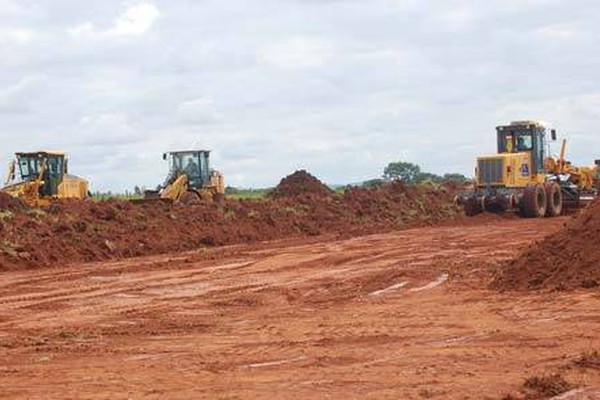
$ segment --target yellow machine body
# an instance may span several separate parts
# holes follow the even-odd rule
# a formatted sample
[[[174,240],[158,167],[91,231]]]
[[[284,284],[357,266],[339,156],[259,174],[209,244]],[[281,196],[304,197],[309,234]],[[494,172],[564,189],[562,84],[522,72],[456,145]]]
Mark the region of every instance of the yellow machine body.
[[[522,152],[518,153],[507,153],[478,157],[475,176],[477,186],[482,187],[491,186],[500,186],[508,188],[522,188],[532,183],[542,183],[546,180],[546,175],[542,173],[537,174],[533,172],[531,156],[529,153]]]
[[[164,184],[156,191],[146,191],[144,200],[154,200],[158,199],[170,202],[178,202],[190,204],[202,200],[211,200],[221,198],[225,193],[225,183],[223,174],[217,171],[210,169],[209,158],[210,151],[204,150],[185,150],[164,154],[163,159],[169,160],[169,174]]]
[[[525,217],[557,216],[561,214],[564,207],[581,207],[597,197],[600,189],[600,178],[599,174],[600,160],[596,160],[596,165],[589,167],[578,167],[571,164],[566,158],[566,140],[562,140],[559,157],[552,157],[549,153],[549,140],[556,140],[556,130],[548,131],[542,123],[535,121],[518,121],[497,127],[497,154],[479,157],[476,161],[474,184],[473,188],[457,196],[457,202],[465,207],[466,212],[473,215],[484,210],[495,211],[518,210]]]
[[[87,180],[68,174],[68,161],[66,153],[43,151],[28,153],[16,153],[14,161],[10,164],[5,186],[0,191],[23,200],[27,204],[33,207],[47,206],[55,199],[77,199],[81,200],[87,198],[89,194],[89,184]]]

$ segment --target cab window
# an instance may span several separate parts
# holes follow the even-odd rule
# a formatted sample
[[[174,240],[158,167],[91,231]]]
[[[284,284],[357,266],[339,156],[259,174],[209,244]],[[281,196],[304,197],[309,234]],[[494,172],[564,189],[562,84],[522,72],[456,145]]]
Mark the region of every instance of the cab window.
[[[532,135],[519,135],[517,138],[516,143],[516,147],[517,151],[531,151],[533,148],[533,139]]]
[[[20,157],[19,162],[20,173],[23,180],[27,180],[38,177],[40,169],[40,160],[36,157]]]

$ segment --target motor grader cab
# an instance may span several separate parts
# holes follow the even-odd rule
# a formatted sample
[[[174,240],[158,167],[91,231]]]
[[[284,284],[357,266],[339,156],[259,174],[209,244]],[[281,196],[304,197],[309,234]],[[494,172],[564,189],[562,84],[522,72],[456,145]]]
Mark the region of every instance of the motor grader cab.
[[[65,153],[43,151],[45,152],[16,153],[15,158],[9,165],[8,175],[2,192],[20,198],[33,207],[45,206],[55,199],[83,199],[89,196],[89,185],[87,180],[68,174],[68,160]]]
[[[475,172],[474,188],[460,195],[457,200],[459,204],[463,205],[467,214],[472,215],[485,211],[501,212],[511,210],[518,210],[523,217],[551,217],[561,215],[564,206],[578,207],[597,196],[598,167],[575,167],[565,159],[566,141],[563,140],[559,157],[552,157],[549,153],[549,142],[557,139],[555,130],[548,130],[542,123],[535,121],[516,121],[496,128],[497,138],[497,154],[477,158]]]
[[[221,173],[210,168],[210,151],[206,150],[186,150],[184,151],[176,151],[163,154],[163,159],[168,162],[169,168],[169,172],[165,181],[156,191],[146,191],[144,199],[149,200],[159,199],[167,201],[189,204],[195,203],[205,199],[211,200],[218,199],[224,196],[225,192],[224,178]]]

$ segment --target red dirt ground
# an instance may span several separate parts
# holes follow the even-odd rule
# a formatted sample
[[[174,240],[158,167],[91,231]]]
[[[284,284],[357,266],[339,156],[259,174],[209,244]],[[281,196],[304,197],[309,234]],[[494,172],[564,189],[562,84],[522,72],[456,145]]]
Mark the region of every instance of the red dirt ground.
[[[344,398],[349,399],[483,399],[520,398],[526,380],[534,390],[556,390],[540,378],[560,374],[574,391],[564,399],[594,399],[600,384],[600,371],[586,354],[600,347],[600,294],[597,289],[547,293],[530,292],[506,293],[486,289],[496,266],[509,259],[543,233],[558,233],[566,219],[484,220],[453,226],[420,228],[343,240],[327,237],[304,238],[268,243],[225,247],[127,260],[4,272],[0,281],[0,398],[45,399],[49,398],[252,399]]]
[[[494,282],[493,286],[500,289],[509,290],[538,289],[563,290],[581,287],[588,288],[598,287],[600,283],[600,201],[596,201],[583,211],[560,231],[534,244],[525,250],[522,255],[508,263],[499,273]]]
[[[380,189],[350,189],[345,194],[321,193],[316,189],[309,190],[301,196],[275,198],[264,200],[226,200],[222,203],[203,204],[191,206],[173,205],[157,202],[142,205],[121,201],[91,202],[58,202],[42,210],[24,208],[20,202],[0,194],[0,210],[11,210],[0,221],[0,269],[31,268],[60,265],[66,263],[115,259],[190,250],[206,247],[258,242],[286,237],[307,237],[328,234],[345,237],[437,224],[462,217],[451,202],[456,190],[451,187],[410,187],[395,183]],[[304,189],[307,181],[323,186],[316,178],[307,177],[307,173],[296,173],[282,182],[276,193],[291,192],[294,183]]]

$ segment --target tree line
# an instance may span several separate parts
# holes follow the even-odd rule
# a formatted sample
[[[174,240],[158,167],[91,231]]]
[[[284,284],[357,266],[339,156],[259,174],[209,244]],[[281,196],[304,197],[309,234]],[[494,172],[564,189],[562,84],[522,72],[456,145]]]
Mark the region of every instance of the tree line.
[[[439,175],[423,171],[419,165],[413,163],[401,161],[388,163],[383,172],[382,178],[371,180],[364,182],[363,186],[368,187],[375,187],[391,181],[400,181],[404,183],[414,185],[429,182],[440,184],[443,183],[449,183],[464,184],[472,180],[464,175],[456,173],[447,173],[443,175]]]

